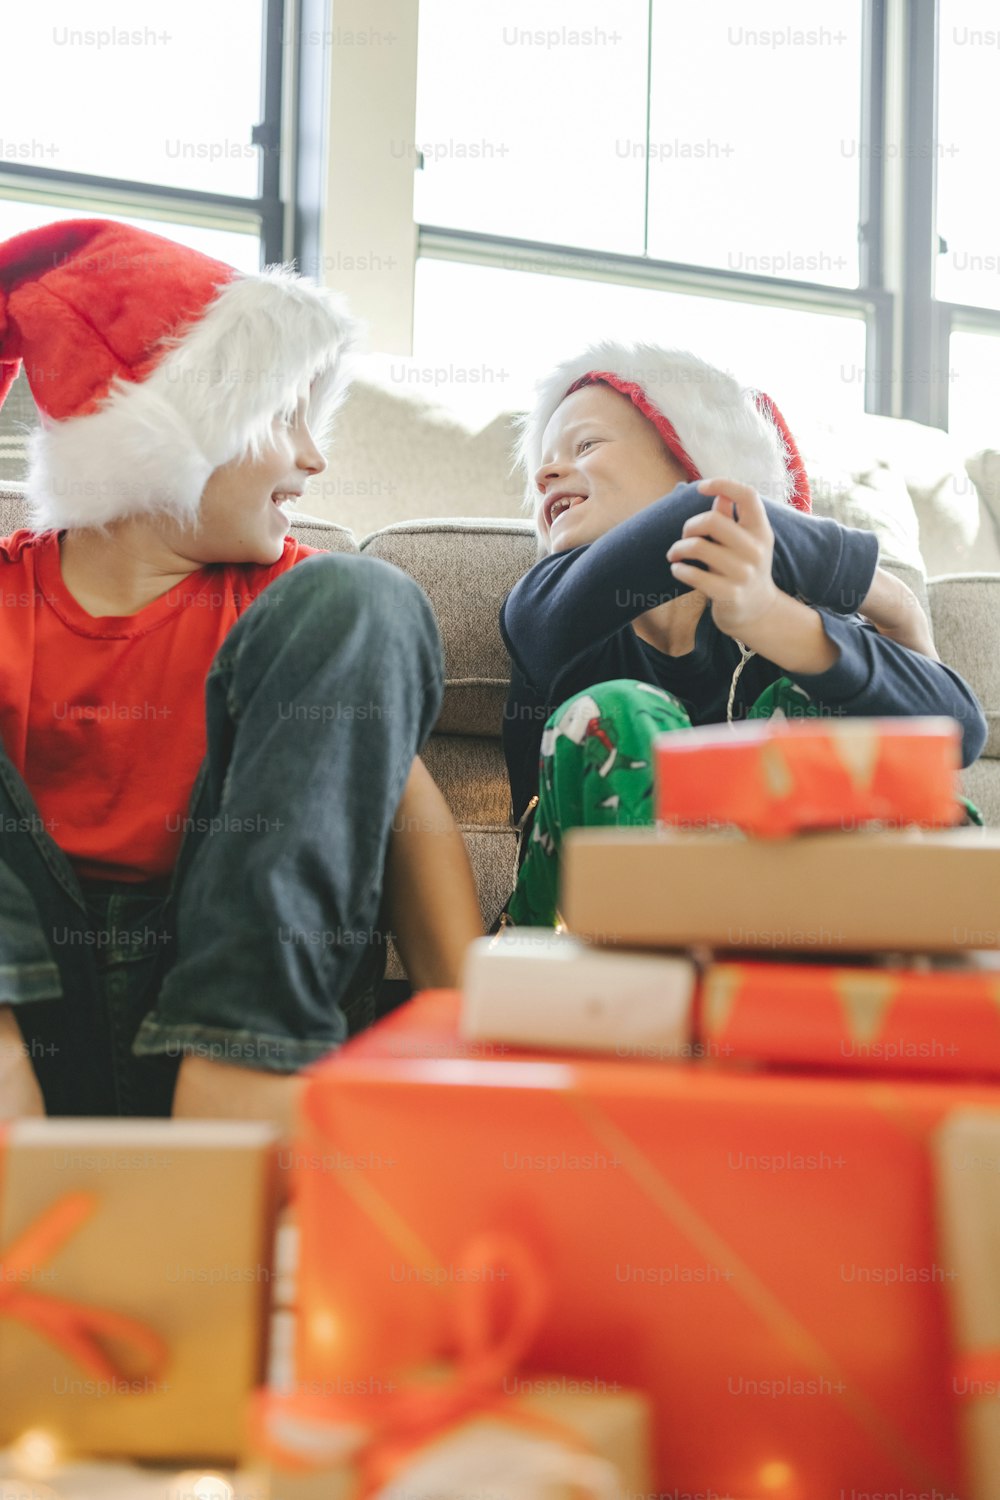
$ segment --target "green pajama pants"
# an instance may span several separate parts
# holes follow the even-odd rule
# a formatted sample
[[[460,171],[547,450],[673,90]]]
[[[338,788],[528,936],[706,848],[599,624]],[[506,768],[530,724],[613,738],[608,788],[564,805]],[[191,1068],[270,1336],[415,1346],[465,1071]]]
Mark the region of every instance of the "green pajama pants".
[[[514,925],[549,927],[556,926],[561,846],[564,833],[571,828],[651,826],[655,820],[653,740],[662,733],[692,727],[686,711],[671,693],[638,680],[621,679],[601,683],[565,701],[548,720],[542,738],[538,803],[528,837],[528,846],[506,914]],[[805,691],[783,677],[766,689],[749,710],[748,718],[820,716]],[[970,822],[982,823],[978,811],[963,798]]]

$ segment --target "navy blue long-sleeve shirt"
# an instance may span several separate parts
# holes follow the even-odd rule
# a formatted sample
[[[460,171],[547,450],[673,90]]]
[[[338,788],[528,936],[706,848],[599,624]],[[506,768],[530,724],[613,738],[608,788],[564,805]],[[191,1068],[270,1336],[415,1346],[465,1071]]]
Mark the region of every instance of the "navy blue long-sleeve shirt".
[[[690,590],[670,573],[666,554],[689,518],[704,512],[710,502],[693,484],[684,484],[586,546],[543,558],[517,583],[503,603],[499,625],[513,666],[502,736],[512,792],[513,815],[519,819],[537,789],[539,751],[545,721],[560,703],[600,681],[631,677],[669,690],[681,701],[695,725],[725,721],[732,676],[742,657],[736,641],[719,631],[707,606],[698,622],[694,650],[680,658],[666,655],[636,635],[630,623],[649,610]],[[819,674],[792,673],[754,654],[738,679],[732,718],[741,719],[764,690],[783,675],[797,683],[822,710],[852,716],[947,715],[959,721],[964,766],[971,764],[983,750],[988,726],[970,686],[950,668],[899,645],[856,617],[877,568],[878,544],[876,535],[764,500],[774,538],[773,577],[777,587],[819,609],[827,636],[841,653],[832,667]]]

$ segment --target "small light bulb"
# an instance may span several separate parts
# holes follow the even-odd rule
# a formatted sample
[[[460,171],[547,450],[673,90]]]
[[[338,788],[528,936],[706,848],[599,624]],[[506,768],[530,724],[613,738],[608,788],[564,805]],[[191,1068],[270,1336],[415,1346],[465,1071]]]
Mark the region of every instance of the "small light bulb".
[[[221,1475],[201,1472],[194,1470],[179,1474],[170,1489],[168,1500],[234,1500],[235,1492],[231,1484]]]
[[[336,1317],[327,1308],[313,1313],[309,1319],[310,1336],[318,1343],[328,1346],[334,1345],[337,1341],[339,1329]]]
[[[794,1472],[791,1466],[783,1461],[773,1460],[762,1465],[758,1472],[760,1485],[765,1489],[774,1492],[778,1492],[786,1489],[792,1480]]]
[[[64,1456],[62,1446],[57,1435],[47,1429],[38,1427],[26,1430],[11,1446],[9,1452],[16,1468],[31,1477],[46,1477],[54,1473],[62,1461]]]

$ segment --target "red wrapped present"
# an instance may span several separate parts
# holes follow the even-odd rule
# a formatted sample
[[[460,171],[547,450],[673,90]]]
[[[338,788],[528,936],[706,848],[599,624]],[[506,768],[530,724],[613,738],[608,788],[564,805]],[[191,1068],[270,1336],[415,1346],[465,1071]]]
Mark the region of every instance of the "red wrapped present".
[[[359,1378],[377,1368],[435,1360],[447,1350],[449,1294],[469,1234],[502,1229],[527,1244],[546,1272],[553,1295],[525,1373],[556,1369],[583,1380],[599,1377],[647,1392],[654,1404],[657,1488],[786,1500],[840,1500],[846,1493],[955,1491],[959,1464],[948,1377],[950,1355],[945,1300],[951,1268],[936,1257],[928,1138],[952,1109],[965,1104],[1000,1104],[1000,1089],[986,1085],[803,1078],[634,1063],[403,1058],[404,1035],[420,1033],[420,1001],[315,1069],[306,1095],[298,1187],[301,1234],[300,1324],[296,1379],[304,1385]],[[446,996],[426,997],[443,1046]],[[460,1003],[451,997],[453,1032]]]
[[[1000,1110],[962,1110],[947,1120],[937,1135],[936,1152],[940,1236],[943,1254],[954,1266],[957,1273],[948,1286],[955,1350],[948,1390],[958,1414],[967,1477],[966,1500],[995,1500],[1000,1493]]]
[[[700,1035],[706,1055],[734,1062],[746,1060],[787,1065],[812,1065],[850,1071],[1000,1077],[1000,954],[971,954],[965,963],[915,968],[752,961],[712,962],[703,971],[699,1017]]]
[[[656,747],[657,817],[664,823],[691,829],[729,823],[759,837],[780,837],[805,829],[853,829],[872,821],[896,827],[907,824],[942,826],[959,822],[960,735],[958,726],[951,718],[779,719],[704,727],[659,737]]]
[[[14,1121],[0,1136],[0,1447],[30,1431],[43,1432],[61,1452],[226,1462],[245,1452],[246,1409],[252,1391],[263,1377],[274,1231],[276,1132],[263,1124],[186,1121],[53,1119]]]
[[[290,1391],[260,1391],[251,1422],[256,1448],[267,1463],[249,1477],[264,1500],[372,1500],[404,1494],[420,1500],[461,1500],[487,1489],[499,1500],[619,1500],[650,1489],[648,1404],[640,1394],[619,1389],[578,1388],[580,1383],[557,1376],[524,1378],[520,1372],[521,1361],[535,1339],[549,1294],[544,1273],[522,1244],[508,1234],[487,1234],[467,1241],[450,1292],[454,1350],[451,1364],[358,1383],[347,1393],[293,1386]]]

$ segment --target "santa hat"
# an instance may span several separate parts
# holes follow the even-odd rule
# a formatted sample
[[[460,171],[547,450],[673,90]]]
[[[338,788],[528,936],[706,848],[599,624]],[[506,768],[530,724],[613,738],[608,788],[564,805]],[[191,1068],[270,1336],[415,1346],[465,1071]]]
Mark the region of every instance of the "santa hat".
[[[342,355],[352,342],[353,325],[340,298],[281,267],[250,275],[159,236],[107,220],[77,220],[48,225],[0,244],[0,405],[23,364],[42,422],[32,438],[28,498],[37,529],[99,526],[127,516],[164,513],[187,523],[195,518],[206,481],[213,470],[238,456],[261,451],[277,414],[292,411],[308,386],[310,427],[319,439],[346,386]]]
[[[787,502],[804,512],[811,509],[810,491],[802,459],[787,426],[773,402],[762,393],[742,387],[734,378],[687,352],[645,344],[627,345],[603,342],[564,362],[538,384],[534,408],[522,418],[517,458],[527,476],[526,505],[533,510],[539,499],[534,477],[542,462],[542,439],[549,420],[568,394],[584,385],[602,381],[628,398],[656,427],[668,449],[689,479],[726,477],[750,484],[768,499]]]

